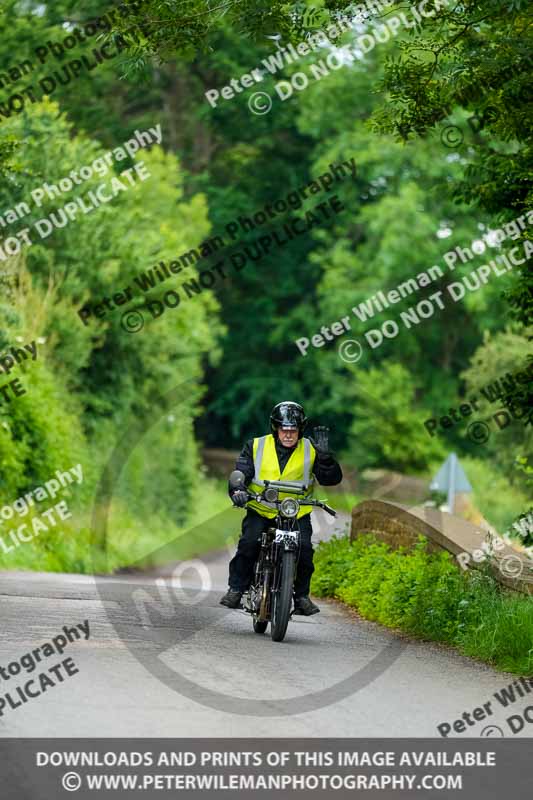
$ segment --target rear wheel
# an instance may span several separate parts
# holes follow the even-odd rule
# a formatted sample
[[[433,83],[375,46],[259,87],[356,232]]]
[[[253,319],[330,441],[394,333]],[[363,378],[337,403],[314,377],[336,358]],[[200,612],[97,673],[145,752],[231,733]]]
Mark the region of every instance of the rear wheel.
[[[295,567],[295,553],[292,551],[286,551],[283,555],[281,579],[278,590],[274,593],[271,623],[271,636],[273,641],[279,642],[284,639],[289,622],[293,588]]]
[[[263,572],[262,579],[261,594],[258,611],[253,614],[253,628],[256,633],[263,634],[266,630],[268,626],[269,604],[270,593],[271,573],[270,569],[268,569]]]

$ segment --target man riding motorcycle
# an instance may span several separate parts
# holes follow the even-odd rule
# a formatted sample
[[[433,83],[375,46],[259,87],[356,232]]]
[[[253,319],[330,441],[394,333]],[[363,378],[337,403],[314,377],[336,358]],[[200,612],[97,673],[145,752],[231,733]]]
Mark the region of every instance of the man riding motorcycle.
[[[342,479],[342,470],[329,450],[328,437],[329,429],[321,426],[314,429],[314,439],[302,437],[307,420],[301,404],[285,400],[274,407],[270,416],[271,434],[250,440],[245,445],[236,463],[236,469],[244,473],[246,486],[256,494],[262,491],[262,481],[269,480],[303,481],[310,486],[311,493],[315,477],[321,485],[329,486],[339,484]],[[243,592],[248,590],[253,577],[253,570],[260,548],[261,536],[276,515],[276,511],[257,501],[248,499],[247,492],[241,489],[229,490],[234,505],[247,508],[236,553],[229,565],[229,589],[219,602],[229,608],[239,608]],[[298,513],[301,545],[294,588],[294,613],[309,616],[321,610],[309,598],[310,581],[314,570],[313,560],[311,508],[303,505]]]

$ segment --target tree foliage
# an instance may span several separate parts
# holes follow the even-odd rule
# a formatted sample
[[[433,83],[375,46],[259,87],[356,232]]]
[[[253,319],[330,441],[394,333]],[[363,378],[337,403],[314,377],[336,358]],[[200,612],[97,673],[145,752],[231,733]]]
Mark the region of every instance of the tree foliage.
[[[145,0],[114,20],[114,27],[69,50],[63,58],[36,59],[35,49],[48,41],[62,41],[74,27],[111,11],[105,3],[91,0],[82,7],[70,0],[35,5],[6,0],[0,13],[0,74],[27,58],[34,64],[28,79],[3,87],[0,104],[26,83],[37,86],[44,77],[107,43],[128,43],[120,54],[0,120],[0,209],[4,214],[45,181],[50,185],[144,129],[161,124],[163,143],[114,166],[115,172],[143,161],[152,176],[107,204],[38,240],[5,268],[19,274],[19,288],[0,299],[2,348],[36,337],[44,339],[37,361],[23,369],[28,391],[17,403],[0,405],[1,490],[5,501],[85,454],[94,483],[117,440],[139,420],[147,437],[129,459],[119,492],[131,515],[156,508],[173,520],[183,519],[199,474],[199,446],[235,447],[266,429],[270,407],[283,398],[304,401],[311,421],[331,424],[333,446],[350,464],[428,473],[450,448],[464,456],[481,457],[459,426],[431,439],[422,425],[426,418],[445,414],[471,390],[529,353],[532,307],[531,260],[423,321],[372,349],[364,334],[420,302],[531,235],[527,230],[450,271],[443,257],[521,215],[530,204],[530,122],[525,101],[530,74],[530,10],[523,1],[467,0],[440,9],[437,15],[323,76],[282,102],[273,87],[330,53],[327,47],[264,77],[260,87],[275,100],[271,113],[253,116],[247,103],[254,88],[212,108],[204,94],[255,67],[282,47],[302,41],[343,14],[353,16],[357,9],[345,1]],[[77,311],[132,284],[140,272],[184,253],[214,235],[223,238],[224,249],[164,284],[170,290],[221,260],[229,276],[129,335],[120,325],[120,310],[83,325]],[[240,272],[229,268],[230,256],[305,214],[333,194],[343,206],[340,212],[257,259],[248,256]],[[242,225],[233,239],[227,226],[260,211],[352,158],[357,172],[266,223]],[[491,440],[486,451],[511,475],[517,455],[527,459],[513,479],[526,488],[531,457],[515,426]],[[363,321],[352,311],[380,292],[386,293],[439,265],[441,276]],[[0,230],[0,240],[93,190],[105,179],[95,176],[59,199],[47,199],[18,224]],[[301,354],[295,343],[346,317],[351,325],[344,335]],[[472,134],[454,152],[442,144],[441,133],[447,125],[465,126],[476,113]],[[178,414],[169,413],[162,399],[168,390],[187,382],[192,388]],[[350,337],[363,344],[364,355],[356,365],[343,362],[337,347]],[[372,23],[364,22],[336,42],[345,45]],[[396,2],[379,15],[384,19],[407,8]]]

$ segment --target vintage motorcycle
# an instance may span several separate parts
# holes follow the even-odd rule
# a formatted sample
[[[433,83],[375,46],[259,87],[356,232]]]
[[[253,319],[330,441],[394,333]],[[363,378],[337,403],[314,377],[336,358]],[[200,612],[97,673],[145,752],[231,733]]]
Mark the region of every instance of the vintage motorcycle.
[[[312,506],[322,508],[329,514],[335,517],[337,513],[326,504],[320,501],[304,497],[300,499],[293,497],[279,499],[279,493],[290,493],[294,495],[304,495],[308,488],[303,483],[290,481],[265,481],[263,493],[257,494],[249,491],[244,485],[245,475],[236,469],[230,476],[230,488],[247,491],[249,498],[269,504],[271,508],[277,509],[277,516],[271,520],[271,525],[261,536],[261,548],[254,567],[254,577],[241,608],[252,615],[254,632],[263,634],[271,622],[271,637],[273,641],[280,642],[284,639],[291,615],[293,588],[300,548],[299,524],[297,516],[301,506]]]

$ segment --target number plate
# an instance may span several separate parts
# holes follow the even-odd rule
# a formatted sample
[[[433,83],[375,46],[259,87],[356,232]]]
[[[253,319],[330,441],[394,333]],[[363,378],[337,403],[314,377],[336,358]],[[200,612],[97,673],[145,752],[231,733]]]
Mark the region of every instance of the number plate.
[[[275,542],[278,543],[288,542],[292,542],[296,544],[298,541],[298,531],[287,531],[276,529]]]

